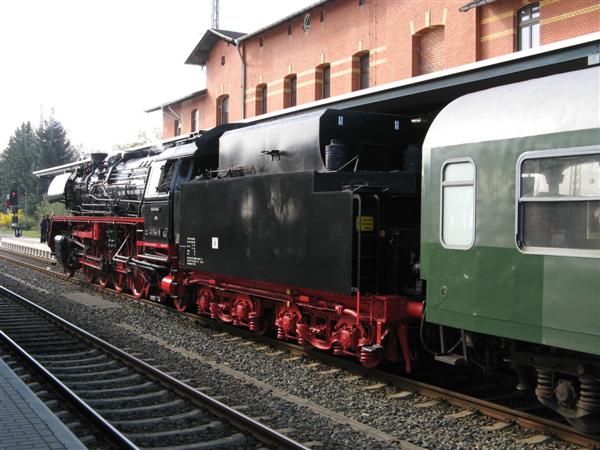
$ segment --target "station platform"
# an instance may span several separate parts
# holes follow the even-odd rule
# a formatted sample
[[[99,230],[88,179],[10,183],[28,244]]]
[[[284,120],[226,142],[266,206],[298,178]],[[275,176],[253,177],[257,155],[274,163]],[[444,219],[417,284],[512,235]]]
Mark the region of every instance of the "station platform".
[[[50,260],[55,260],[50,249],[46,243],[40,243],[39,239],[23,237],[14,237],[0,236],[0,248],[11,251],[17,252]]]
[[[82,450],[86,448],[77,438],[28,387],[11,369],[4,361],[0,358],[0,448],[4,450],[51,449],[55,450],[64,449]]]

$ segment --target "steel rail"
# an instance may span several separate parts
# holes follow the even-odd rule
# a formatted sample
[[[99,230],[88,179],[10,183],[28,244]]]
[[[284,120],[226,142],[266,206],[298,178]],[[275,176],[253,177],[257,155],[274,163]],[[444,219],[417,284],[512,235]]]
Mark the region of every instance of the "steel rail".
[[[30,368],[56,391],[62,397],[67,399],[73,407],[96,427],[102,431],[109,440],[120,448],[129,449],[138,449],[127,437],[120,432],[105,419],[101,416],[76,394],[51,373],[25,350],[0,329],[0,340],[10,349],[16,357],[27,364]],[[5,294],[4,288],[0,286],[1,293]]]
[[[20,295],[0,285],[0,294],[9,297],[26,305],[31,309],[50,319],[79,338],[83,338],[94,346],[110,354],[117,359],[143,373],[150,378],[184,396],[194,403],[205,408],[216,416],[224,419],[235,427],[252,435],[261,442],[281,449],[298,450],[308,450],[305,446],[297,442],[242,413],[176,379],[170,375],[155,368],[144,361],[123,351],[117,347],[71,323]],[[37,366],[53,379],[53,383],[60,383],[64,389],[68,389],[38,363]],[[70,391],[68,395],[76,397],[79,402],[85,403]]]
[[[404,389],[411,390],[432,398],[443,400],[455,406],[479,411],[484,415],[498,419],[516,423],[526,428],[545,433],[569,442],[579,445],[600,448],[600,437],[585,434],[568,425],[474,397],[406,377],[375,369],[368,369],[355,362],[341,358],[316,350],[305,349],[300,345],[257,334],[248,330],[215,320],[189,313],[179,313],[174,309],[158,303],[144,299],[138,300],[128,294],[119,293],[112,291],[116,295],[131,299],[148,306],[160,308],[178,316],[183,317],[214,329],[225,331],[261,344],[269,345],[277,349],[289,351],[293,354],[306,356],[314,361],[338,368]],[[50,272],[42,268],[26,262],[7,258],[12,262],[67,280],[72,280],[101,291],[107,291],[96,285],[92,285],[56,272]],[[0,251],[0,257],[5,258]],[[29,254],[22,257],[29,258]]]

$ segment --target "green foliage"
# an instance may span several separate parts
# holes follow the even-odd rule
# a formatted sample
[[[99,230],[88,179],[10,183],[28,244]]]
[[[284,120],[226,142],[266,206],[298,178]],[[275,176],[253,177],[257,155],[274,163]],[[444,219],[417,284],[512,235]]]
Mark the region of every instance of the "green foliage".
[[[36,159],[34,163],[35,170],[58,166],[78,160],[78,155],[74,148],[67,137],[66,131],[60,122],[53,118],[49,120],[45,122],[43,127],[39,128],[36,133],[37,139],[37,144]],[[37,203],[41,202],[41,197],[46,193],[51,179],[47,178],[37,179]]]
[[[34,204],[37,199],[37,192],[38,188],[36,180],[32,173],[36,159],[37,149],[37,137],[30,123],[28,122],[22,124],[15,132],[9,140],[8,146],[0,156],[0,190],[3,194],[2,198],[4,199],[9,191],[12,183],[15,182],[19,190],[19,201],[23,204],[28,203],[28,213],[34,209]]]
[[[29,122],[23,123],[9,140],[8,146],[4,150],[0,156],[0,191],[4,200],[13,182],[17,184],[19,192],[19,206],[26,211],[28,229],[31,225],[30,221],[35,221],[38,214],[38,207],[46,193],[50,180],[37,178],[31,173],[36,170],[68,163],[78,159],[78,155],[70,143],[62,124],[55,119],[52,118],[36,131]]]
[[[36,211],[34,217],[38,224],[41,220],[44,215],[54,215],[58,216],[69,215],[63,203],[49,203],[46,195],[44,195],[41,201],[37,206]]]
[[[159,141],[161,137],[162,130],[158,129],[153,129],[150,133],[143,131],[138,132],[136,139],[134,141],[126,143],[113,145],[113,151],[120,151],[129,149],[153,143]]]

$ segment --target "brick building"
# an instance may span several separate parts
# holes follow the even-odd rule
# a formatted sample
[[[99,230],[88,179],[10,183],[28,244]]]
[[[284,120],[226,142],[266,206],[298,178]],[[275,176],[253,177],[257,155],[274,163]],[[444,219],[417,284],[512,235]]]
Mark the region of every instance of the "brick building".
[[[262,29],[247,34],[229,31],[208,29],[185,62],[206,68],[206,87],[185,97],[149,110],[163,112],[163,139],[212,127],[222,123],[240,120],[345,93],[458,66],[594,32],[600,31],[600,3],[596,0],[474,0],[323,0],[278,21]]]

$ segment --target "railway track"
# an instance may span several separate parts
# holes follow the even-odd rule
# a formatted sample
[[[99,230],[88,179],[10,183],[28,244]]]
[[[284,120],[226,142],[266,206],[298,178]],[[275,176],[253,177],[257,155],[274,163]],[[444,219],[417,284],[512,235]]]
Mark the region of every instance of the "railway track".
[[[579,445],[600,449],[600,438],[583,434],[564,422],[529,412],[531,404],[523,405],[519,408],[510,406],[510,396],[504,393],[487,397],[503,397],[504,403],[487,399],[485,394],[480,396],[466,394],[470,389],[454,389],[381,370],[367,369],[355,363],[323,352],[308,350],[296,344],[275,339],[268,336],[262,336],[246,330],[189,313],[185,313],[183,316],[190,320],[199,322],[203,325],[273,347],[278,350],[284,350],[294,355],[306,356],[313,361],[345,370],[351,373],[404,390],[416,392],[431,398],[441,400],[466,410],[478,411],[485,415],[502,421],[516,423],[524,427]],[[40,265],[24,261],[21,256],[18,258],[8,257],[3,250],[0,255],[4,259],[32,270],[40,271],[61,279],[76,283],[88,284],[76,278],[71,278],[61,273],[48,270]],[[182,315],[173,309],[149,300],[136,300],[130,295],[111,291],[114,295],[124,297],[154,307],[161,308],[177,315]],[[94,284],[92,287],[101,291],[107,291]]]
[[[105,434],[107,440],[123,448],[216,448],[220,447],[259,448],[266,446],[285,449],[306,449],[302,445],[165,373],[81,329],[6,288],[0,286],[0,339],[18,359],[30,366],[82,415]]]
[[[105,433],[73,407],[72,403],[63,397],[58,389],[56,389],[34,370],[29,363],[13,351],[5,342],[3,337],[0,341],[0,358],[19,378],[65,425],[86,447],[97,450],[114,448],[119,443],[109,440]]]

